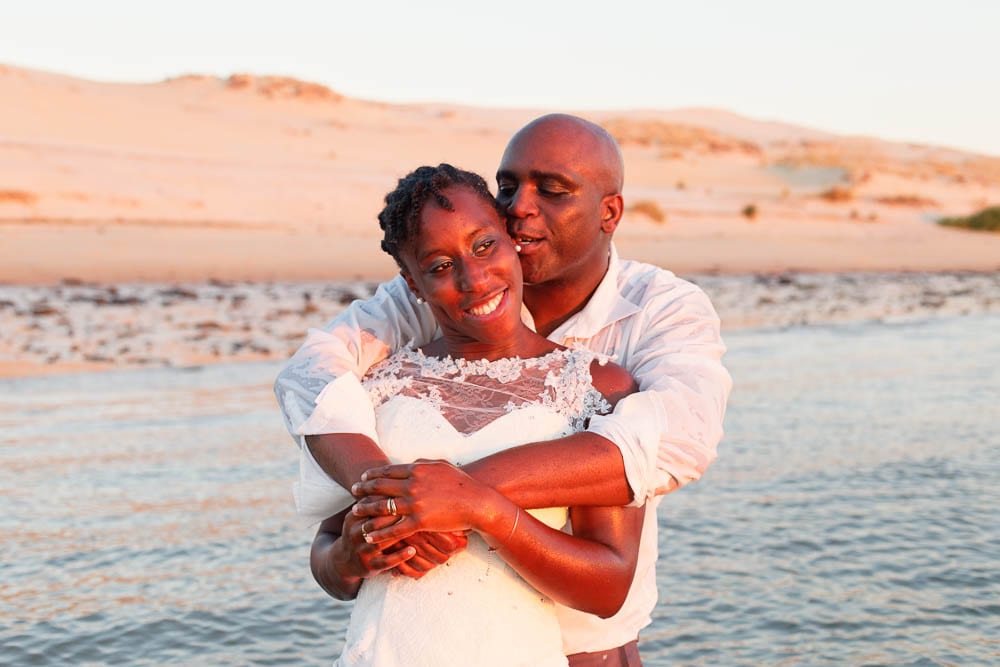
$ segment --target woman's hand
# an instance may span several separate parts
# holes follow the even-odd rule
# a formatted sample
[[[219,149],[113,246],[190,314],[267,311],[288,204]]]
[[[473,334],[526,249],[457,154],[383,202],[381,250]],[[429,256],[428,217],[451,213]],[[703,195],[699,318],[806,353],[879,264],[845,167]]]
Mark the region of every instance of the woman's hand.
[[[456,554],[464,550],[467,545],[467,534],[463,532],[420,532],[404,539],[398,544],[416,548],[416,554],[411,558],[395,567],[395,572],[413,579],[419,579],[435,568],[445,563]]]
[[[352,516],[349,509],[322,521],[313,542],[310,554],[310,565],[315,580],[330,595],[341,600],[350,600],[355,598],[363,579],[397,567],[404,566],[408,560],[414,557],[415,549],[391,542],[375,545],[365,541],[363,533],[369,529],[360,518]],[[373,528],[392,524],[393,518],[367,519]]]
[[[386,466],[367,471],[362,477],[362,481],[352,486],[352,493],[361,498],[351,512],[357,517],[381,517],[399,515],[398,521],[390,526],[366,531],[368,542],[375,544],[398,541],[420,532],[457,532],[469,530],[485,530],[500,513],[497,502],[499,495],[492,489],[478,482],[447,461],[418,460],[416,463]]]

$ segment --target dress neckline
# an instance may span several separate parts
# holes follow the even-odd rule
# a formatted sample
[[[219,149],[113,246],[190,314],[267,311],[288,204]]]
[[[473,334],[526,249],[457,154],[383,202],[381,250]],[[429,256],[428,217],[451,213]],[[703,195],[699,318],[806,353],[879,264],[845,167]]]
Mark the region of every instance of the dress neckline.
[[[405,346],[401,351],[410,360],[423,367],[434,366],[442,370],[451,370],[458,373],[469,374],[485,374],[489,371],[499,369],[510,369],[514,367],[523,367],[530,368],[542,366],[553,360],[570,356],[576,351],[571,348],[558,348],[537,357],[523,357],[517,356],[500,358],[495,360],[479,359],[469,359],[462,357],[454,357],[450,355],[443,357],[428,355],[418,348],[410,344]]]

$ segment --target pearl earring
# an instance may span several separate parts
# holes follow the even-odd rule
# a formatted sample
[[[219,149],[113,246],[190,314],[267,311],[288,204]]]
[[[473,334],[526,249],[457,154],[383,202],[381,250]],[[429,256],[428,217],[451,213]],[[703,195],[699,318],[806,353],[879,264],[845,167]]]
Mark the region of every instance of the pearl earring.
[[[522,250],[522,246],[518,244],[516,244],[515,243],[514,248],[516,252],[521,252]]]
[[[423,297],[417,296],[416,298],[416,302],[420,305],[422,305],[426,303],[426,301]]]

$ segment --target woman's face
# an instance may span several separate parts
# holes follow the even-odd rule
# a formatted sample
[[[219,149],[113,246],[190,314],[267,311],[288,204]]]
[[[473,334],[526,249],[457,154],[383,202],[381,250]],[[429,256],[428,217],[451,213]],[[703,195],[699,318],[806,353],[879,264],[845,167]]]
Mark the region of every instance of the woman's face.
[[[492,345],[510,344],[513,335],[521,323],[522,276],[518,256],[497,212],[468,187],[452,186],[442,191],[455,207],[453,211],[442,209],[432,198],[424,205],[418,231],[401,253],[404,266],[403,274],[414,293],[427,301],[446,337],[456,342]]]

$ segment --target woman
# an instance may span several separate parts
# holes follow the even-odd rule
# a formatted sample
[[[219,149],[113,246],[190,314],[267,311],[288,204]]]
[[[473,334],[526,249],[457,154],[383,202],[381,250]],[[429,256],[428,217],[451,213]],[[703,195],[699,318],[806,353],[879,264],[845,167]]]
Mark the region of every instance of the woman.
[[[397,525],[344,512],[320,527],[341,532],[343,558],[332,563],[339,590],[357,596],[340,665],[565,665],[554,601],[606,617],[614,614],[626,598],[635,567],[643,509],[577,507],[525,512],[489,487],[477,483],[456,466],[524,442],[559,437],[582,428],[589,416],[607,410],[636,387],[627,372],[587,351],[563,349],[529,329],[521,320],[521,275],[516,250],[506,232],[501,211],[481,178],[446,165],[418,169],[400,181],[379,217],[384,234],[383,249],[394,257],[418,302],[429,305],[442,335],[421,349],[405,349],[371,370],[363,382],[375,406],[381,447],[394,462],[436,458],[416,467],[407,499],[385,498],[386,507],[403,516]],[[380,556],[382,568],[412,556],[411,549],[393,550],[393,544],[407,536],[407,531],[473,531],[466,550],[419,581],[381,574],[362,579],[356,564]],[[425,508],[435,508],[432,522],[414,520]],[[570,516],[573,534],[560,531]],[[392,479],[385,487],[391,497]]]

